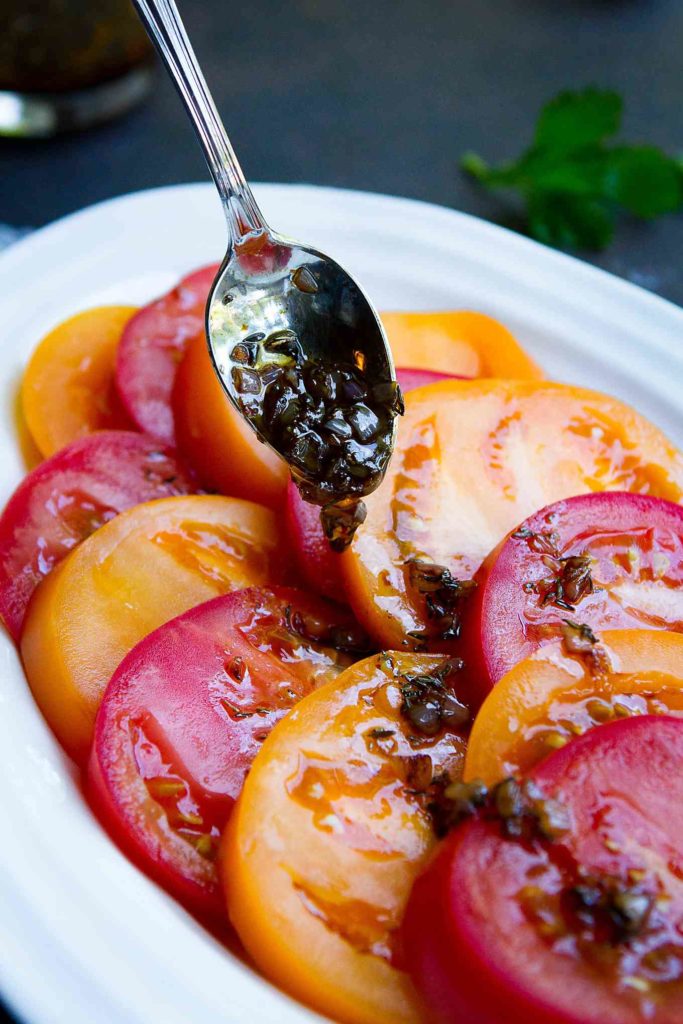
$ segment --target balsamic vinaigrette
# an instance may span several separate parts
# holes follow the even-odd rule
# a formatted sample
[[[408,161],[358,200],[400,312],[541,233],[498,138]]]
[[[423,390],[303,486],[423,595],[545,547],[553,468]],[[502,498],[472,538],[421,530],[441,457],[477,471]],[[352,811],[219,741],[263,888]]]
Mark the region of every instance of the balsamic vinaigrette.
[[[367,515],[362,498],[375,490],[383,478],[392,454],[395,418],[405,410],[397,381],[370,379],[361,335],[352,351],[352,362],[307,358],[300,338],[292,329],[276,329],[268,333],[249,333],[247,324],[245,336],[229,349],[231,383],[239,409],[263,439],[288,461],[294,481],[305,501],[321,506],[321,523],[332,550],[343,551]],[[306,295],[316,294],[316,278],[306,266],[292,272],[292,285]]]
[[[292,467],[292,475],[305,501],[322,506],[321,519],[325,534],[334,550],[343,550],[365,518],[365,509],[359,498],[373,491],[383,479],[391,456],[394,418],[404,410],[399,385],[392,381],[371,385],[364,379],[362,351],[356,351],[356,366],[332,362],[320,363],[305,359],[297,336],[288,329],[268,335],[252,335],[237,343],[230,352],[232,381],[243,413],[276,450],[283,453]]]

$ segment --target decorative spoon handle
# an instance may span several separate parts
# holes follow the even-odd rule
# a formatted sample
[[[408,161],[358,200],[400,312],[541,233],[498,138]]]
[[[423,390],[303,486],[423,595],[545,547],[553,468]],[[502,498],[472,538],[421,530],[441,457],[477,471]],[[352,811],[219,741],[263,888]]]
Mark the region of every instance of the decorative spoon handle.
[[[224,208],[232,243],[251,231],[263,230],[267,227],[239,164],[193,50],[174,0],[132,0],[182,99],[197,134]]]

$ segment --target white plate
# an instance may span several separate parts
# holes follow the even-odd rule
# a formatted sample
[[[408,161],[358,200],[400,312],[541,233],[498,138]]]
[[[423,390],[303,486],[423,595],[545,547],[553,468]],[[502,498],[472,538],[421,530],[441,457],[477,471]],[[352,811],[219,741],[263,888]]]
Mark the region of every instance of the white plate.
[[[191,1021],[284,1024],[320,1020],[262,981],[205,934],[182,910],[137,872],[107,839],[83,803],[71,772],[32,702],[14,649],[3,634],[0,638],[0,777],[2,781],[2,841],[0,845],[0,988],[13,1007],[33,1024],[187,1024]],[[631,402],[681,443],[680,389],[683,378],[683,310],[618,279],[496,227],[455,212],[407,200],[304,186],[265,185],[255,189],[266,216],[275,227],[331,253],[359,278],[379,308],[429,309],[470,307],[502,319],[553,376],[611,392]],[[172,285],[183,272],[222,256],[224,241],[221,213],[210,186],[191,185],[139,193],[92,207],[34,234],[0,257],[0,506],[23,474],[12,413],[17,381],[32,347],[44,331],[69,314],[99,302],[144,302]]]

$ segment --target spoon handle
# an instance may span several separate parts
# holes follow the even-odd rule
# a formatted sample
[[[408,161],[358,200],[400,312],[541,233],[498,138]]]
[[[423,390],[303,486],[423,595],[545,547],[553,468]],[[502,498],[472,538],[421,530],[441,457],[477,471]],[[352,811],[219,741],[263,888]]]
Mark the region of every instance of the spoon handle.
[[[195,55],[174,0],[132,0],[182,99],[195,129],[222,202],[233,244],[249,232],[266,230],[267,226],[241,169]]]

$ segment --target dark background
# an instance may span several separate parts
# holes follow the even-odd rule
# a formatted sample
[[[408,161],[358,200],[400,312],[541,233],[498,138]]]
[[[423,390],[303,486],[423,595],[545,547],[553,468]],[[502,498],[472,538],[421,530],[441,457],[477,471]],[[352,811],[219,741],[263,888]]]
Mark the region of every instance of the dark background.
[[[493,161],[516,156],[529,139],[539,106],[560,89],[594,84],[619,90],[625,99],[624,139],[658,144],[673,153],[683,152],[683,2],[677,0],[267,0],[234,5],[226,0],[180,0],[187,24],[246,173],[252,180],[301,181],[394,193],[440,203],[493,219],[506,219],[504,200],[485,194],[461,175],[456,165],[463,151],[473,149]],[[82,135],[39,143],[0,141],[0,222],[35,226],[105,197],[155,185],[207,178],[202,159],[171,85],[159,72],[150,101],[123,120]],[[612,246],[594,262],[683,304],[683,214],[648,224],[623,220]]]
[[[620,90],[626,103],[624,139],[657,144],[674,153],[683,152],[683,3],[679,0],[314,0],[256,0],[238,5],[224,0],[181,0],[181,7],[201,61],[247,175],[254,180],[310,182],[405,195],[448,205],[492,219],[505,218],[501,200],[482,193],[460,175],[456,165],[462,152],[473,149],[493,161],[514,157],[529,140],[538,107],[557,91],[591,84]],[[123,120],[81,135],[45,142],[0,142],[0,222],[34,227],[103,198],[151,186],[206,178],[205,165],[171,86],[159,72],[150,101]],[[592,261],[683,304],[683,214],[648,224],[623,220],[613,246]]]

